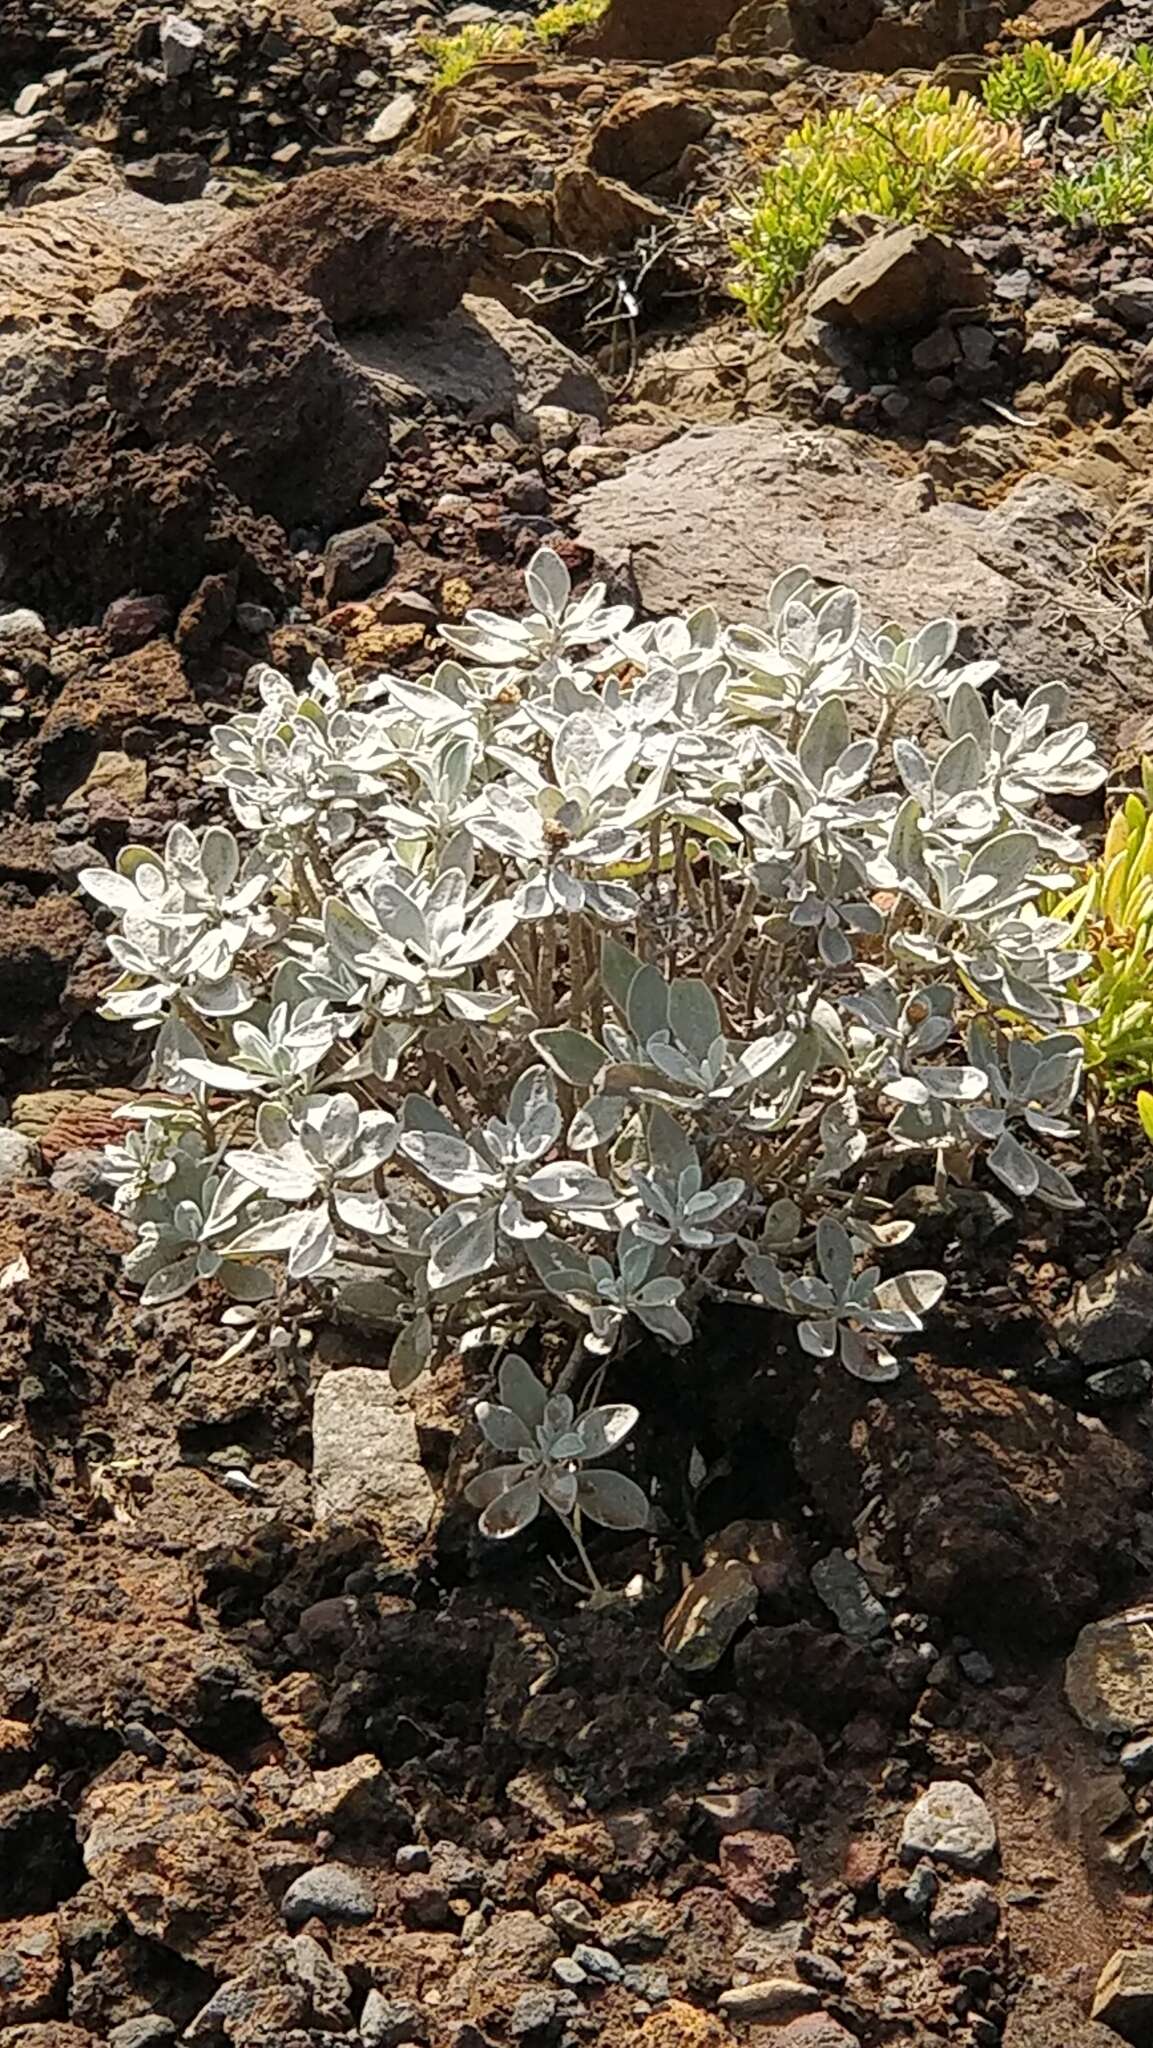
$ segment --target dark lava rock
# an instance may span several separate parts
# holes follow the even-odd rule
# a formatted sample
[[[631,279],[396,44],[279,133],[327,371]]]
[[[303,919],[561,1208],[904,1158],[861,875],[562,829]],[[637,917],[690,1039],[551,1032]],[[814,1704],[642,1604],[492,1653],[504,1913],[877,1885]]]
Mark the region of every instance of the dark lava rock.
[[[199,198],[209,180],[210,166],[203,157],[185,152],[165,152],[124,165],[124,178],[129,187],[147,197],[165,203],[179,203]]]
[[[1000,1916],[998,1901],[991,1887],[979,1878],[945,1885],[934,1903],[929,1920],[930,1938],[936,1946],[968,1946],[986,1942],[996,1931]]]
[[[246,508],[224,484],[209,455],[200,447],[120,448],[102,433],[78,436],[45,476],[21,468],[18,452],[13,453],[10,483],[0,485],[0,584],[65,615],[104,606],[127,590],[145,587],[182,603],[208,574],[239,569],[241,592],[252,598],[279,603],[299,592],[299,570],[277,525]]]
[[[210,247],[209,255],[270,269],[283,282],[319,300],[335,326],[382,319],[416,323],[437,319],[458,304],[479,261],[480,215],[474,204],[446,184],[444,175],[371,164],[319,171],[298,180]]]
[[[334,535],[325,549],[323,568],[325,598],[330,605],[357,598],[379,587],[391,572],[395,555],[394,543],[387,527],[382,522],[371,522]]]
[[[327,526],[355,509],[367,484],[379,473],[389,449],[388,412],[379,392],[340,347],[318,305],[269,269],[206,254],[140,293],[110,347],[106,388],[112,405],[156,444],[193,444],[207,451],[226,486],[247,503],[288,526],[316,522]]]
[[[1098,1606],[1104,1578],[1132,1529],[1135,1508],[1148,1484],[1148,1468],[1138,1455],[1048,1397],[963,1370],[923,1364],[881,1396],[840,1374],[825,1373],[799,1420],[794,1446],[797,1462],[818,1507],[847,1539],[867,1498],[878,1497],[885,1509],[880,1523],[884,1553],[909,1584],[912,1598],[930,1612],[947,1614],[962,1627],[1006,1626],[1042,1639],[1058,1639]]]

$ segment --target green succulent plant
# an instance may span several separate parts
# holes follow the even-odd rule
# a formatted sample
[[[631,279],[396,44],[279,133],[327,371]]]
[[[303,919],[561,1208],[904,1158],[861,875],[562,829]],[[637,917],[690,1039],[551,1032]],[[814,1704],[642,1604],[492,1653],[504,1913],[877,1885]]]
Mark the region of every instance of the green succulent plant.
[[[1153,211],[1153,112],[1121,115],[1107,109],[1102,120],[1103,153],[1080,170],[1053,175],[1041,191],[1041,203],[1046,213],[1071,225],[1086,223],[1100,227],[1118,226],[1144,218]]]
[[[555,4],[547,7],[538,15],[532,25],[532,35],[547,47],[562,42],[576,29],[593,24],[606,13],[610,0],[555,0]]]
[[[429,35],[421,39],[421,48],[435,60],[436,70],[432,83],[432,91],[442,91],[458,84],[478,65],[488,59],[513,54],[524,45],[525,31],[514,24],[478,23],[467,25],[450,36]]]
[[[827,239],[838,217],[865,213],[896,222],[944,223],[965,200],[1005,179],[1020,159],[1020,133],[1013,127],[994,120],[972,95],[927,85],[892,105],[868,95],[854,107],[808,117],[786,142],[778,158],[765,171],[758,195],[740,214],[734,247],[740,269],[734,287],[756,325],[774,328],[811,257]]]
[[[1077,99],[1116,109],[1131,108],[1153,92],[1153,49],[1142,44],[1123,58],[1103,49],[1101,32],[1089,37],[1079,28],[1067,50],[1063,51],[1036,40],[1003,57],[984,82],[983,97],[986,109],[995,119],[1025,121],[1069,99]]]

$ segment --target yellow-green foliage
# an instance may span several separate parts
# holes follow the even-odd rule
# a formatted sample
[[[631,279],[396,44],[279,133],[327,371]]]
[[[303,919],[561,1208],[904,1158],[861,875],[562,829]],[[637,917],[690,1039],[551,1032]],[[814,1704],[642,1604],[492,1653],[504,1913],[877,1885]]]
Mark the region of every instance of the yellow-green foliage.
[[[826,240],[838,216],[865,213],[904,223],[942,224],[964,200],[1004,178],[1018,162],[1021,141],[1016,128],[994,121],[972,96],[926,85],[890,106],[869,95],[855,107],[809,117],[786,142],[778,159],[769,167],[734,247],[741,267],[736,289],[757,325],[773,328],[811,257]]]
[[[524,29],[510,24],[484,23],[467,25],[451,36],[428,35],[422,39],[421,47],[434,59],[437,68],[433,81],[433,90],[442,90],[457,84],[476,66],[487,59],[513,53],[524,45]]]
[[[605,14],[610,0],[558,0],[536,17],[529,30],[513,24],[490,23],[469,25],[450,36],[424,36],[421,47],[437,62],[432,90],[442,90],[458,84],[479,64],[491,58],[499,58],[522,50],[530,39],[548,49],[561,42],[577,28],[591,24]]]
[[[1107,110],[1101,121],[1105,147],[1101,155],[1082,171],[1054,175],[1043,188],[1041,199],[1045,212],[1070,224],[1087,223],[1106,228],[1139,220],[1153,212],[1153,112],[1121,117]]]
[[[590,25],[601,18],[607,10],[610,0],[556,0],[556,4],[547,7],[532,23],[532,34],[547,47],[560,42],[576,29]]]
[[[1146,45],[1137,46],[1126,59],[1102,50],[1100,33],[1088,38],[1080,28],[1065,52],[1037,40],[1002,58],[984,82],[983,97],[987,111],[996,119],[1027,121],[1031,116],[1057,106],[1067,99],[1079,99],[1118,109],[1133,106],[1153,91],[1153,51]]]
[[[1058,914],[1069,919],[1081,943],[1092,956],[1092,964],[1076,995],[1097,1014],[1083,1029],[1086,1068],[1105,1095],[1117,1098],[1153,1080],[1153,764],[1142,762],[1142,793],[1129,795],[1111,819],[1101,857],[1089,867],[1080,886],[1058,906]]]

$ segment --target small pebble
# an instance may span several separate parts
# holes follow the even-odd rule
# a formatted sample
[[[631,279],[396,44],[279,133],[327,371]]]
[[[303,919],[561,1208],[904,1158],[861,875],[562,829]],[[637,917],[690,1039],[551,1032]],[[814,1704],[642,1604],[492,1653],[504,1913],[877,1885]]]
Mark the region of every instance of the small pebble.
[[[617,1982],[623,1977],[623,1965],[605,1949],[588,1943],[581,1943],[574,1949],[572,1960],[589,1976],[604,1982]]]
[[[330,1863],[319,1865],[301,1875],[290,1885],[283,1898],[281,1908],[283,1917],[290,1926],[300,1926],[313,1916],[328,1924],[359,1924],[373,1920],[375,1904],[371,1890],[359,1873],[341,1864]]]
[[[414,1843],[404,1845],[397,1849],[394,1860],[394,1866],[398,1874],[424,1874],[430,1870],[431,1861],[428,1849],[424,1845]]]

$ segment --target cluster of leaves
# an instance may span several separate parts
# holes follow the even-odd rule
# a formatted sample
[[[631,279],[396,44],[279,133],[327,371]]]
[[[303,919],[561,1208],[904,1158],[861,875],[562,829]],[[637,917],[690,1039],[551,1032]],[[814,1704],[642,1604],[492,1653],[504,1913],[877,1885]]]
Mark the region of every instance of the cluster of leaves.
[[[513,54],[523,47],[526,33],[521,25],[485,22],[468,24],[450,35],[428,34],[421,39],[421,47],[434,61],[436,67],[432,85],[433,91],[443,91],[456,86],[478,66],[488,60]]]
[[[557,0],[545,9],[526,27],[520,24],[493,22],[466,25],[451,35],[429,35],[422,39],[422,47],[436,63],[433,90],[445,90],[458,84],[479,65],[487,61],[511,55],[534,43],[548,50],[561,43],[576,30],[596,22],[605,12],[610,0]]]
[[[1047,213],[1072,225],[1086,224],[1106,228],[1146,219],[1153,210],[1153,113],[1147,111],[1120,116],[1108,110],[1102,117],[1100,141],[1093,156],[1079,167],[1053,174],[1042,190],[1042,206]]]
[[[810,261],[843,217],[869,215],[893,222],[946,226],[979,199],[1010,190],[1038,140],[1027,132],[1073,104],[1101,116],[1065,165],[1031,188],[1043,213],[1071,224],[1117,225],[1142,218],[1153,209],[1153,47],[1140,44],[1123,57],[1103,49],[1101,36],[1078,31],[1064,52],[1037,40],[1001,58],[984,81],[981,99],[929,85],[891,103],[868,94],[854,106],[807,117],[770,165],[752,202],[738,209],[736,293],[758,326],[776,328]]]
[[[537,1330],[547,1358],[565,1330],[577,1374],[637,1337],[683,1347],[703,1301],[763,1303],[795,1324],[801,1349],[877,1381],[897,1373],[893,1342],[915,1334],[945,1283],[899,1253],[914,1227],[892,1213],[894,1176],[962,1182],[987,1171],[1015,1196],[1075,1208],[1079,1197],[1058,1152],[1073,1136],[1088,1010],[1075,993],[1091,965],[1069,918],[1046,912],[1045,892],[1068,890],[1086,849],[1040,809],[1046,797],[1095,790],[1104,772],[1060,685],[986,701],[995,663],[956,664],[952,624],[866,632],[858,598],[792,569],[772,585],[762,625],[727,628],[712,609],[643,623],[595,587],[574,599],[564,562],[542,549],[528,567],[525,617],[477,611],[440,631],[451,652],[430,677],[347,684],[319,664],[302,690],[268,667],[257,671],[260,704],[214,729],[209,774],[231,803],[237,830],[172,828],[162,851],[135,846],[80,879],[115,920],[107,941],[119,971],[104,1013],[154,1034],[150,1086],[108,1162],[118,1210],[136,1229],[128,1270],[155,1304],[212,1280],[234,1298],[232,1321],[282,1320],[298,1301],[393,1332],[390,1369],[400,1387],[452,1349],[503,1351]],[[625,1515],[628,1493],[581,1470],[620,1440],[623,1412],[541,1403],[518,1367],[520,1394],[481,1418],[517,1468],[481,1488],[486,1527],[523,1526],[530,1495],[569,1517]]]
[[[1153,95],[1153,48],[1140,44],[1124,58],[1102,48],[1102,33],[1089,36],[1079,27],[1066,51],[1041,41],[1031,41],[998,61],[983,84],[983,100],[988,113],[997,120],[1026,122],[1072,100],[1113,109],[1128,109]]]
[[[547,47],[560,43],[579,28],[590,26],[599,20],[607,11],[609,0],[555,0],[555,4],[546,7],[532,22],[532,35]]]
[[[766,171],[752,205],[742,210],[735,250],[740,267],[735,289],[757,325],[774,328],[814,253],[826,242],[838,217],[866,214],[901,223],[947,224],[969,200],[1007,180],[1020,161],[1020,129],[993,118],[972,95],[924,84],[913,94],[889,104],[870,94],[853,107],[807,117]]]
[[[1153,765],[1142,763],[1142,791],[1131,793],[1110,819],[1102,855],[1089,866],[1077,887],[1055,906],[1090,955],[1090,967],[1079,985],[1079,995],[1091,1013],[1083,1028],[1087,1076],[1094,1088],[1111,1100],[1153,1083]]]

